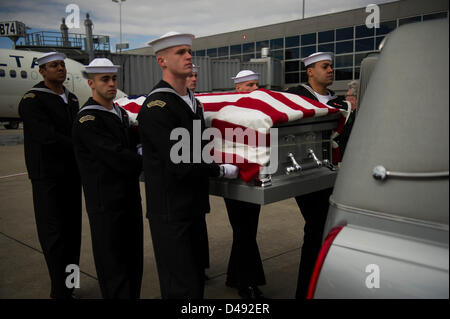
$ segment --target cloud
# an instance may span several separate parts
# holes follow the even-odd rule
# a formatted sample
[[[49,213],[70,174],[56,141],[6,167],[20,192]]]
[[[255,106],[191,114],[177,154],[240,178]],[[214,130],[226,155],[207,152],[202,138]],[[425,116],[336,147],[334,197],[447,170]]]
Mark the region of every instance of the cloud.
[[[302,14],[302,1],[296,0],[288,0],[264,2],[257,0],[220,0],[170,0],[157,2],[145,0],[127,0],[122,5],[122,27],[123,41],[138,37],[150,40],[169,31],[190,32],[198,37],[250,28],[293,20],[301,18]],[[83,22],[88,11],[94,25],[94,34],[109,35],[115,38],[119,38],[119,4],[115,3],[110,0],[43,0],[38,2],[29,0],[3,1],[0,13],[0,20],[18,20],[33,28],[59,31],[62,17],[67,17],[66,8],[67,4],[76,4],[80,10],[80,28],[75,28],[68,31],[74,33],[85,33]],[[372,3],[391,2],[386,0],[338,0],[310,1],[305,0],[305,17],[362,7]]]

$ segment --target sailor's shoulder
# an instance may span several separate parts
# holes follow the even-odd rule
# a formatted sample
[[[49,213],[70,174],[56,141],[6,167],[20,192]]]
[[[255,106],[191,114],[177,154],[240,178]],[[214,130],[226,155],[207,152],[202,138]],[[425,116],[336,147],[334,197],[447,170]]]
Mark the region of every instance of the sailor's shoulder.
[[[174,100],[170,93],[162,92],[157,92],[148,96],[144,102],[143,101],[142,108],[145,109],[152,110],[161,109],[161,110],[165,109],[169,106],[174,103]]]
[[[37,97],[37,93],[30,90],[30,91],[27,92],[23,95],[22,100],[31,99],[35,99]]]

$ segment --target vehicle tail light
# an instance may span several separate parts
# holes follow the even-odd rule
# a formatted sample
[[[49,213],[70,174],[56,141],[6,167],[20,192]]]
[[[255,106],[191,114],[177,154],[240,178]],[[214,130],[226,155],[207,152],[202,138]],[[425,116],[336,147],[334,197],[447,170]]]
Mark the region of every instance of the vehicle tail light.
[[[312,299],[314,296],[316,285],[324,262],[328,252],[334,240],[338,234],[342,229],[345,225],[341,225],[334,228],[329,232],[322,246],[318,256],[316,262],[313,273],[311,277],[310,283],[306,299]]]

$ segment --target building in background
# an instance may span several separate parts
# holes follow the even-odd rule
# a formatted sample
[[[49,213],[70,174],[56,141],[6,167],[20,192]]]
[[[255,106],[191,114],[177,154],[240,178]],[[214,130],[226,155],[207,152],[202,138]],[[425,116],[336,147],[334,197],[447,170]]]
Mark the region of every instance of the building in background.
[[[339,90],[344,89],[349,80],[359,79],[359,67],[362,59],[375,50],[386,35],[397,27],[408,23],[448,17],[449,0],[420,1],[416,0],[404,0],[379,5],[380,11],[380,27],[370,29],[365,26],[366,17],[371,13],[362,8],[287,22],[204,37],[196,38],[193,43],[194,56],[208,56],[213,59],[238,59],[243,62],[250,61],[250,59],[261,57],[261,48],[269,47],[271,57],[281,60],[284,65],[284,82],[286,86],[296,85],[307,80],[306,70],[299,59],[320,51],[329,51],[335,53],[335,78],[334,89]]]
[[[380,27],[370,29],[365,26],[366,17],[371,13],[366,12],[365,7],[346,11],[264,26],[197,38],[193,42],[194,56],[208,57],[212,59],[234,59],[244,62],[248,62],[252,59],[261,57],[261,48],[269,48],[269,55],[273,58],[281,60],[283,66],[282,79],[285,87],[294,86],[307,81],[306,71],[301,62],[302,58],[319,51],[330,51],[335,53],[335,80],[332,89],[340,93],[345,93],[347,84],[350,80],[359,79],[360,63],[368,54],[375,51],[382,40],[391,31],[404,24],[448,17],[449,0],[441,0],[423,1],[419,0],[401,0],[379,5],[380,11]],[[152,54],[151,47],[125,51],[131,54]]]

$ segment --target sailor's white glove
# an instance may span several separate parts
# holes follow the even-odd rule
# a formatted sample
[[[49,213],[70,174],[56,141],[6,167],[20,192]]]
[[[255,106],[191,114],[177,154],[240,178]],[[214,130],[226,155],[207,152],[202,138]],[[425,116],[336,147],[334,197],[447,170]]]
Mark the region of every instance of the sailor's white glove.
[[[229,179],[236,179],[239,175],[239,169],[237,166],[230,164],[221,164],[220,167],[220,177],[221,177]]]

